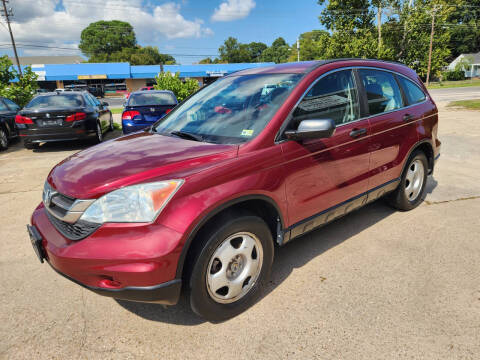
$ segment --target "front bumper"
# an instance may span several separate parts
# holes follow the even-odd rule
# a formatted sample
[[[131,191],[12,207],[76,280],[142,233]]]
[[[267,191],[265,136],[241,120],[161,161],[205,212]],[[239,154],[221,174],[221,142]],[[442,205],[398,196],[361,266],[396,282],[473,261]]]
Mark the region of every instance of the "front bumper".
[[[40,251],[43,257],[55,271],[70,280],[84,287],[101,295],[122,299],[136,301],[156,302],[171,305],[177,303],[181,289],[181,280],[175,278],[178,260],[181,250],[181,243],[182,235],[162,225],[152,224],[105,224],[85,239],[77,241],[73,241],[66,238],[54,227],[48,218],[44,207],[41,203],[33,213],[31,223],[39,237]]]

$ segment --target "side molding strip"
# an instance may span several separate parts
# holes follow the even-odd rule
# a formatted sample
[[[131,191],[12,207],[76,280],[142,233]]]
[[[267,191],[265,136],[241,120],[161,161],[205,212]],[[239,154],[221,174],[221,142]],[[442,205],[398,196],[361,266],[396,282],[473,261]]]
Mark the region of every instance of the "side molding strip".
[[[329,223],[361,207],[378,199],[388,193],[396,189],[400,182],[400,178],[396,178],[386,183],[376,187],[368,191],[343,202],[323,211],[297,223],[292,225],[283,231],[283,237],[279,237],[278,240],[279,245],[283,245],[291,240]]]

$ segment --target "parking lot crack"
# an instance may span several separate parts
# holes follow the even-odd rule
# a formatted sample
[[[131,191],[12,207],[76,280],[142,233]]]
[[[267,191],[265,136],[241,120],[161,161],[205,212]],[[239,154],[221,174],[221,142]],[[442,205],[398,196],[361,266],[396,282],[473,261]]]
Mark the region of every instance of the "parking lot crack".
[[[439,201],[429,201],[425,200],[425,204],[428,205],[434,205],[448,203],[460,201],[470,200],[479,199],[480,197],[480,195],[477,196],[465,197],[449,200]]]

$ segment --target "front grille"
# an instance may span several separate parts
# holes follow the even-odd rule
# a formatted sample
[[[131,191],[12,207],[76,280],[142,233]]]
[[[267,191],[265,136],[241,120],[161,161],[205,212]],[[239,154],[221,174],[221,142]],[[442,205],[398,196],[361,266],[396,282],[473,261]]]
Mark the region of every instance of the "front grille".
[[[101,226],[99,224],[92,223],[81,220],[77,221],[75,224],[71,224],[58,219],[47,211],[45,211],[50,221],[61,234],[67,238],[71,240],[80,240],[85,238],[90,235]]]

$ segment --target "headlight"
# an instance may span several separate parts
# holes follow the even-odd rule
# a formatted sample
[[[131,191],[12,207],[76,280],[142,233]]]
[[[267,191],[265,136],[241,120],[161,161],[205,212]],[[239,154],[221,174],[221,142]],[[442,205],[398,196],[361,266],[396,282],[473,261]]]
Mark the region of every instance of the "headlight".
[[[81,217],[80,220],[96,223],[115,222],[153,222],[160,212],[166,205],[183,183],[183,180],[170,180],[158,182],[149,183],[130,186],[113,191],[96,200],[93,204],[88,207]]]

